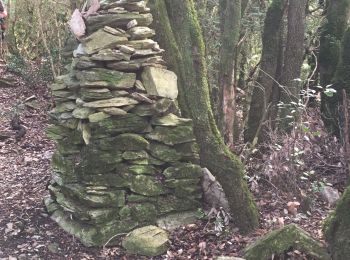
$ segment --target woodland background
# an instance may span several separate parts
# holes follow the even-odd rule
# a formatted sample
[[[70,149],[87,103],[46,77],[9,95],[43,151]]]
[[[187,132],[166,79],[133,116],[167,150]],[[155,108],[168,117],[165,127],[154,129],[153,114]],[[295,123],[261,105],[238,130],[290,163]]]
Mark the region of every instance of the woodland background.
[[[250,238],[235,234],[229,238],[225,236],[216,243],[204,246],[201,242],[208,233],[201,233],[199,227],[173,234],[174,244],[172,251],[176,258],[184,253],[179,251],[179,237],[187,236],[186,253],[193,257],[215,254],[222,250],[237,256],[242,246],[270,230],[288,223],[297,223],[310,232],[315,239],[323,240],[322,223],[334,205],[320,193],[327,186],[342,192],[346,188],[349,171],[350,147],[349,143],[347,89],[349,81],[347,70],[348,55],[346,51],[350,45],[350,32],[347,28],[350,10],[350,0],[310,0],[292,1],[276,0],[248,0],[236,1],[214,0],[193,0],[198,17],[205,47],[204,61],[191,55],[194,64],[206,69],[197,69],[196,77],[181,76],[184,82],[208,87],[213,115],[226,144],[242,161],[246,168],[238,167],[248,184],[260,213],[260,227]],[[69,31],[67,24],[75,8],[83,8],[86,1],[16,0],[7,0],[6,5],[9,13],[2,51],[2,57],[7,71],[21,80],[21,92],[17,101],[0,114],[9,121],[17,115],[24,118],[29,114],[27,98],[33,94],[39,101],[46,100],[40,108],[30,107],[40,115],[39,124],[47,124],[44,114],[52,105],[46,86],[58,75],[65,73],[72,50],[76,44],[74,37]],[[181,12],[188,1],[165,1],[174,32],[187,32],[177,23],[176,14]],[[40,242],[49,245],[59,243],[66,255],[73,255],[85,251],[76,244],[71,249],[56,237],[49,242]],[[225,222],[218,214],[211,222],[214,233],[225,234]],[[252,217],[242,222],[250,230],[258,226],[253,207],[250,213]],[[156,20],[163,21],[162,6],[158,0],[153,0],[149,3],[159,9],[154,15]],[[28,140],[24,139],[11,149],[18,149],[13,158],[29,145]],[[167,60],[177,61],[173,56],[175,52],[160,39],[161,47],[165,48],[169,56]],[[120,253],[117,249],[86,253],[114,255]],[[191,115],[191,109],[186,110],[185,98],[180,96],[181,107],[185,115]],[[16,231],[18,225],[16,221],[5,219],[3,224],[14,223],[6,228]],[[27,157],[27,161],[20,161],[27,167],[39,164]],[[178,46],[184,50],[189,50],[200,41],[193,40],[193,46]],[[29,132],[32,118],[28,117],[24,124]],[[181,67],[170,64],[169,68],[181,71]],[[232,162],[237,162],[236,157],[227,156]],[[40,193],[35,203],[40,203]],[[52,143],[43,145],[52,148]],[[48,167],[47,157],[44,166]],[[34,217],[35,212],[27,213]],[[227,155],[225,148],[223,154]]]

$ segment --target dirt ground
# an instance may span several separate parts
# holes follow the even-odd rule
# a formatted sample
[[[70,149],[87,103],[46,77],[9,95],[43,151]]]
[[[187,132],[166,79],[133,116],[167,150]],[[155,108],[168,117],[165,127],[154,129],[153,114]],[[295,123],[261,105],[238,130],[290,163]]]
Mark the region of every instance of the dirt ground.
[[[105,248],[85,248],[73,237],[64,232],[49,218],[44,209],[42,200],[48,193],[46,188],[50,178],[50,159],[55,146],[45,135],[44,131],[48,123],[47,112],[51,109],[52,103],[49,92],[45,86],[27,87],[19,80],[14,87],[6,88],[0,87],[0,133],[5,134],[0,136],[0,259],[142,259],[141,257],[127,255],[121,247]],[[323,241],[322,223],[331,209],[328,205],[320,200],[315,193],[311,212],[304,214],[290,214],[287,209],[287,204],[290,199],[277,191],[275,187],[267,182],[259,181],[259,189],[254,188],[254,194],[261,213],[261,223],[260,228],[248,236],[240,236],[236,230],[228,230],[219,236],[214,231],[214,225],[212,221],[202,220],[196,224],[181,228],[171,233],[171,247],[168,254],[155,259],[211,259],[215,256],[223,255],[232,256],[241,256],[243,248],[249,243],[273,229],[289,223],[296,223],[311,233],[313,237]],[[16,130],[11,129],[11,120],[16,113],[20,116],[21,123],[26,129],[26,134],[22,137],[16,137]],[[303,255],[296,254],[292,259],[303,259]]]

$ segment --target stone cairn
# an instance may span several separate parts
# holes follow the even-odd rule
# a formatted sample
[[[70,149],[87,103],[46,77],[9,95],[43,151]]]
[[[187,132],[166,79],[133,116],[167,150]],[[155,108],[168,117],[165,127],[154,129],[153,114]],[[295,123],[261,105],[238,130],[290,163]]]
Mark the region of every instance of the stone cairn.
[[[193,211],[200,207],[202,194],[200,183],[202,170],[198,164],[198,155],[191,120],[180,117],[176,102],[178,92],[176,74],[167,70],[161,55],[163,51],[156,42],[150,39],[156,32],[148,27],[152,22],[152,16],[144,1],[132,0],[102,2],[99,11],[85,19],[87,33],[75,51],[70,73],[58,77],[50,87],[56,103],[55,108],[51,112],[52,122],[47,131],[48,136],[56,141],[57,148],[53,156],[53,172],[51,182],[49,186],[50,196],[45,199],[46,208],[53,219],[67,232],[77,237],[87,246],[100,246],[106,243],[113,244],[113,237],[145,225],[154,224],[160,219],[175,214]]]

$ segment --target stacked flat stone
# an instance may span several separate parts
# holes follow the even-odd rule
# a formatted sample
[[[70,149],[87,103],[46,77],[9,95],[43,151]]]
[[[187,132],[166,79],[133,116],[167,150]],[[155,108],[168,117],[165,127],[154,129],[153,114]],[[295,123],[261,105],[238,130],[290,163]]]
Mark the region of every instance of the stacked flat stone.
[[[145,1],[129,0],[104,2],[97,13],[86,18],[87,36],[83,38],[74,53],[71,72],[58,78],[51,86],[56,105],[51,114],[53,123],[47,130],[48,135],[57,142],[57,149],[53,156],[53,176],[49,187],[50,195],[45,201],[46,207],[51,216],[63,229],[79,238],[86,246],[98,246],[106,243],[113,244],[113,238],[118,234],[128,232],[134,228],[156,223],[157,219],[163,218],[170,214],[195,210],[199,208],[202,194],[200,186],[201,168],[197,165],[198,157],[191,119],[181,118],[175,102],[178,94],[176,74],[167,70],[161,55],[163,51],[156,42],[150,39],[156,34],[149,26],[153,20]]]

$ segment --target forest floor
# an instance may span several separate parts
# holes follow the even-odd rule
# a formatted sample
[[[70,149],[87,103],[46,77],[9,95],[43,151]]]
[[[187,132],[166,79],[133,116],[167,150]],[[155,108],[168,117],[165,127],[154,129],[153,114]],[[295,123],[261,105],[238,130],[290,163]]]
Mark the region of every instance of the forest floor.
[[[50,179],[50,159],[54,149],[54,144],[45,135],[45,130],[48,124],[47,112],[51,109],[52,103],[47,87],[41,86],[28,87],[22,82],[18,80],[15,86],[4,88],[0,86],[0,238],[0,259],[148,259],[126,254],[121,247],[103,248],[85,248],[77,240],[60,229],[49,217],[45,211],[42,200],[44,196],[48,195],[47,186]],[[255,176],[254,163],[260,163],[258,159],[250,162],[250,182],[261,216],[261,224],[259,229],[247,236],[239,235],[236,229],[223,231],[219,236],[214,230],[214,221],[202,220],[195,224],[184,227],[171,232],[171,246],[167,254],[154,259],[211,259],[215,256],[223,255],[232,256],[241,256],[244,247],[259,237],[276,228],[289,223],[296,223],[309,232],[315,238],[323,242],[322,223],[332,208],[320,199],[317,191],[310,185],[304,188],[308,198],[312,198],[312,205],[306,213],[291,214],[286,204],[294,199],[279,191],[276,186]],[[325,177],[341,191],[345,183],[343,173],[339,171],[333,171],[332,175],[322,176],[314,179],[313,183],[321,181],[326,182]],[[11,120],[15,114],[19,115],[22,124],[26,129],[26,134],[22,137],[16,136],[16,131],[11,128]],[[299,252],[295,251],[294,258],[304,259]],[[0,77],[4,75],[4,71],[0,67]]]

